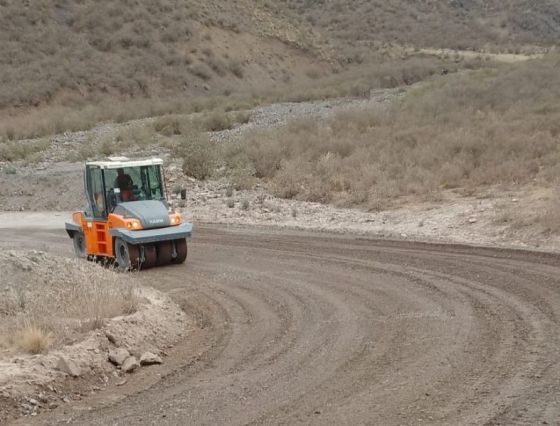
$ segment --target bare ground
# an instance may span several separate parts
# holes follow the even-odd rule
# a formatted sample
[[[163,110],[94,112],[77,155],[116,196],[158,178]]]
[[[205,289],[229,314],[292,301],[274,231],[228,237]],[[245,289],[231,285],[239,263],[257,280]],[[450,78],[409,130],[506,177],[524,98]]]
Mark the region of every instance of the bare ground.
[[[558,256],[517,251],[372,240],[363,237],[252,229],[228,229],[214,226],[198,227],[187,265],[146,272],[145,277],[159,290],[169,293],[196,321],[196,327],[185,342],[169,352],[168,362],[154,373],[139,375],[122,387],[110,386],[105,393],[86,397],[17,424],[282,424],[551,424],[559,418],[560,371],[558,362],[560,301]],[[37,231],[20,227],[0,230],[0,242],[27,249],[33,245]],[[63,231],[46,227],[39,231],[54,253],[69,254],[69,242]]]
[[[86,394],[98,392],[112,383],[126,381],[124,371],[108,361],[109,352],[118,348],[138,360],[147,352],[158,356],[189,332],[189,323],[185,313],[167,296],[149,287],[141,287],[142,279],[134,275],[118,274],[106,268],[62,256],[53,256],[50,247],[44,247],[50,252],[6,250],[19,245],[3,237],[0,255],[0,408],[0,423],[21,415],[32,416]]]

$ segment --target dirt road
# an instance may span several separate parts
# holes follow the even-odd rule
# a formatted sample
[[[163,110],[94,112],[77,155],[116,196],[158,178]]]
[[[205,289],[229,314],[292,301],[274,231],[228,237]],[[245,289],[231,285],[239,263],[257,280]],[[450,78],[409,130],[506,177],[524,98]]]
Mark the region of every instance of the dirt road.
[[[140,278],[169,293],[196,319],[197,328],[182,345],[170,351],[164,365],[132,376],[127,384],[61,407],[52,412],[20,420],[19,424],[140,425],[215,424],[556,424],[560,418],[560,257],[552,255],[408,243],[395,243],[329,235],[219,228],[198,227],[186,265],[144,272]],[[0,247],[34,247],[37,237],[52,252],[70,255],[70,242],[60,229],[0,229]]]

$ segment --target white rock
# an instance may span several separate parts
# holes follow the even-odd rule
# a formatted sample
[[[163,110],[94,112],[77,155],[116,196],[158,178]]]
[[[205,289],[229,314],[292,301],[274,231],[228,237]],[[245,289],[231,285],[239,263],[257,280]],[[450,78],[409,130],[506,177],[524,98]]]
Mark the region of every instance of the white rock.
[[[71,360],[61,356],[58,359],[57,365],[57,369],[71,376],[72,377],[79,377],[81,374],[81,369]]]
[[[126,349],[122,348],[117,348],[111,350],[108,355],[108,358],[110,362],[117,366],[121,366],[124,362],[126,359],[130,357],[130,353]]]
[[[130,356],[130,357],[126,359],[122,365],[121,370],[127,373],[131,373],[139,367],[140,367],[140,365],[136,358],[134,356]]]
[[[144,352],[140,358],[140,365],[144,366],[157,364],[161,364],[164,362],[163,361],[160,356],[154,354],[150,352]]]

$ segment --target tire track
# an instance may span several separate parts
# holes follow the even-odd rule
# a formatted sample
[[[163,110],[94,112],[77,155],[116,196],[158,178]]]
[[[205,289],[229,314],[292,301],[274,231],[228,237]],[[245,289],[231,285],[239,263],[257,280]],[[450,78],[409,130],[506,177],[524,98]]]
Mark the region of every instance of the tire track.
[[[168,362],[181,365],[156,383],[122,399],[108,398],[84,411],[84,404],[39,416],[31,424],[129,425],[150,424],[428,424],[553,424],[560,416],[560,311],[560,256],[514,251],[362,240],[338,236],[276,232],[272,234],[208,227],[199,230],[186,266],[149,271],[140,278],[173,295],[192,316],[209,341],[193,363],[187,346],[176,349]],[[30,236],[23,230],[9,239],[28,245]],[[45,233],[55,247],[61,247],[61,234]]]

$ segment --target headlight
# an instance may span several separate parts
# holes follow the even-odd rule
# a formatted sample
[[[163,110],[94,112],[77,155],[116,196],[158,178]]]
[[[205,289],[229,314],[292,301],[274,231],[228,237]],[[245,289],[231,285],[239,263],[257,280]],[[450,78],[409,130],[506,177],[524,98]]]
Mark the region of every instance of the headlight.
[[[170,224],[173,226],[181,224],[182,220],[181,216],[178,214],[174,214],[170,215]]]
[[[139,221],[135,219],[133,219],[128,221],[127,222],[127,228],[129,229],[136,230],[141,229],[141,225]]]

